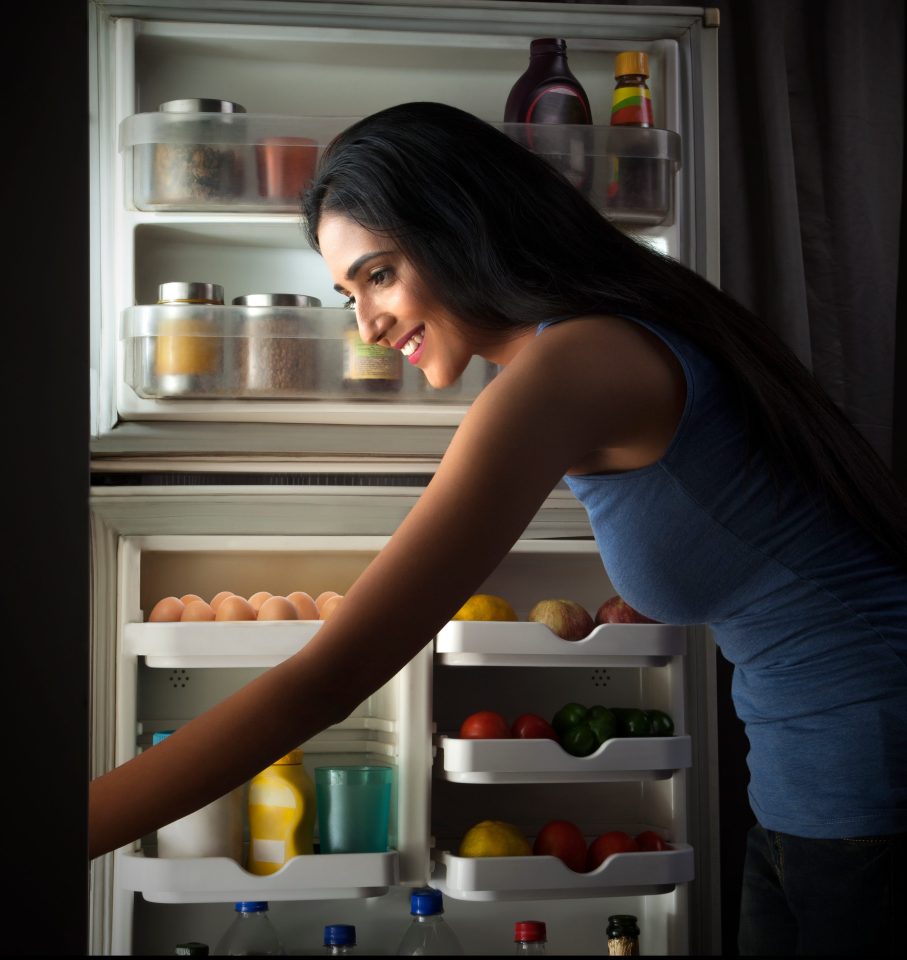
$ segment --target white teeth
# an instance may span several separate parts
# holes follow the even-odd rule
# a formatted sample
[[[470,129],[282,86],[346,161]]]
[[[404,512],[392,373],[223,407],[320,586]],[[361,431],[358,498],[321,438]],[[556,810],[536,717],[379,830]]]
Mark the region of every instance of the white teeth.
[[[410,338],[401,350],[402,354],[407,357],[414,353],[416,349],[420,346],[424,339],[424,331],[419,331]]]

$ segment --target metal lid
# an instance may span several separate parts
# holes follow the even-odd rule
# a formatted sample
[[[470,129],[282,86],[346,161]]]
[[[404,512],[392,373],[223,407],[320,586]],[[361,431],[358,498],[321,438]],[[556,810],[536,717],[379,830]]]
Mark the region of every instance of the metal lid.
[[[162,112],[179,113],[197,113],[201,112],[220,113],[246,113],[246,108],[240,104],[234,102],[216,99],[202,98],[187,98],[168,101],[160,104],[158,110]]]
[[[236,912],[249,913],[268,911],[268,901],[243,901],[235,903],[234,909]]]
[[[159,285],[158,303],[189,302],[224,304],[224,290],[222,285],[214,283],[193,281],[193,282],[176,281],[163,283]]]
[[[307,295],[284,293],[271,293],[267,294],[248,294],[236,297],[232,301],[233,305],[253,307],[274,307],[279,306],[302,307],[321,307],[321,302],[319,298]]]

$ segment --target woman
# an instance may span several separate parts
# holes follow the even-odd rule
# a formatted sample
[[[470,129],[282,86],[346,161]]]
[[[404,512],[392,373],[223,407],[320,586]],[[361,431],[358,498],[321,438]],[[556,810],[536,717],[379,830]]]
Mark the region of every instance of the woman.
[[[768,328],[700,276],[622,235],[549,165],[475,117],[439,103],[393,106],[352,126],[328,148],[303,206],[308,234],[355,313],[363,340],[396,348],[438,389],[452,384],[476,354],[502,367],[471,407],[421,499],[310,644],[156,746],[91,784],[91,855],[114,849],[224,793],[302,741],[343,718],[406,663],[490,575],[563,475],[587,509],[610,579],[631,606],[661,622],[710,623],[723,652],[736,666],[734,700],[750,738],[750,800],[759,825],[752,834],[741,931],[744,952],[836,952],[836,922],[847,908],[871,911],[860,931],[877,931],[880,950],[893,943],[892,894],[904,876],[904,836],[907,829],[907,520],[902,499],[884,465]]]

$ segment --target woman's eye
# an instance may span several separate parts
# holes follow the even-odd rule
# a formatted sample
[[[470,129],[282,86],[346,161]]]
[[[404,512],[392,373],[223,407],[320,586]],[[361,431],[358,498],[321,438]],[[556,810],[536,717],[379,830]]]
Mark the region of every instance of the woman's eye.
[[[369,276],[369,281],[377,285],[380,285],[386,282],[389,278],[392,272],[389,268],[382,268],[372,272]]]

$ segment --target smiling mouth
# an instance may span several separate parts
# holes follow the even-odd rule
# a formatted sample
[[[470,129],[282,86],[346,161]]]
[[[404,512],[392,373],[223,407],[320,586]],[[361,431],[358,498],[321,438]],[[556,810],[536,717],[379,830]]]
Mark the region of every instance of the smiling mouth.
[[[424,327],[419,327],[396,345],[396,348],[400,350],[405,357],[411,356],[421,345],[424,339]]]

